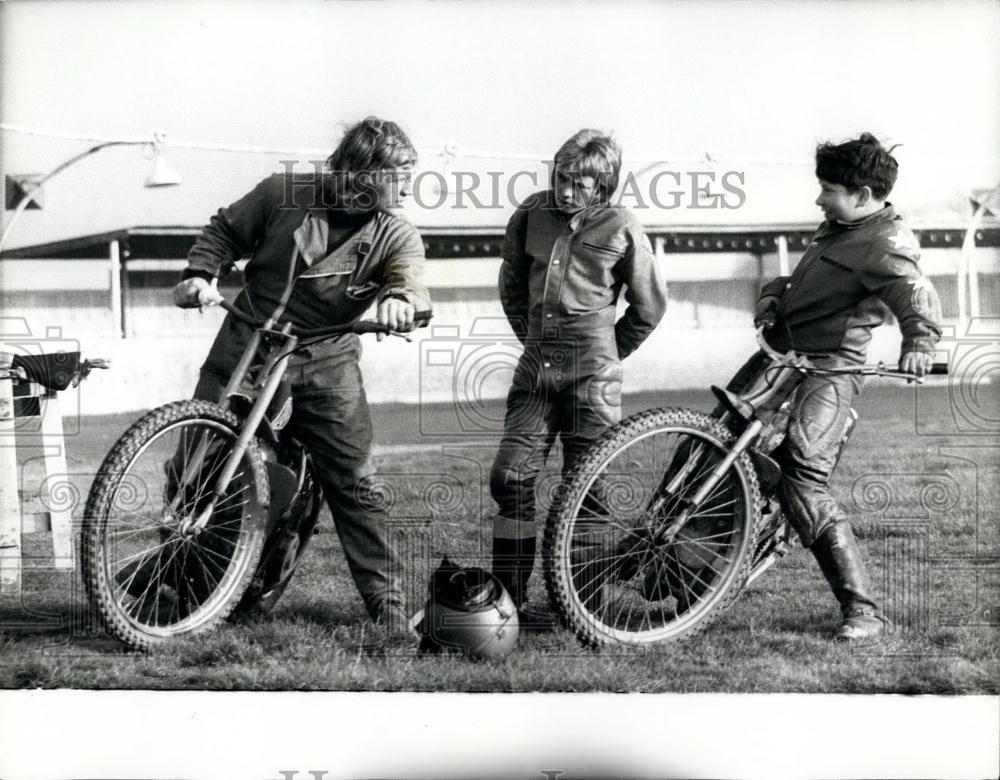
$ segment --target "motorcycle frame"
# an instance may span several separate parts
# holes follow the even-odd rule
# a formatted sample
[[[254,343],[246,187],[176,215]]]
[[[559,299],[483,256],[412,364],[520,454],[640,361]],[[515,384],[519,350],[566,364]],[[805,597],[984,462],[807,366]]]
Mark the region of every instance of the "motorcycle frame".
[[[292,325],[287,323],[275,331],[273,318],[269,318],[262,327],[256,328],[222,394],[222,399],[227,399],[242,387],[265,336],[273,337],[277,341],[271,347],[254,386],[256,396],[243,422],[237,439],[216,481],[211,498],[196,518],[186,520],[182,525],[182,531],[200,532],[206,525],[214,512],[217,502],[225,495],[242,459],[265,417],[267,410],[285,375],[288,364],[299,340],[291,331]],[[199,469],[208,446],[207,442],[202,442],[186,466],[182,479],[189,479]]]
[[[770,462],[780,475],[780,467],[764,452],[752,449],[761,434],[805,376],[815,371],[823,371],[835,374],[875,375],[921,381],[909,374],[889,369],[882,363],[849,367],[841,369],[815,369],[806,356],[793,352],[781,353],[771,348],[763,336],[764,330],[760,329],[757,334],[758,345],[770,360],[750,386],[738,394],[713,386],[712,390],[725,409],[719,419],[724,425],[735,419],[741,420],[745,426],[735,441],[673,522],[657,530],[655,538],[658,543],[669,543],[680,533],[694,512],[718,484],[739,457],[746,452]],[[758,564],[751,573],[748,582],[758,577],[786,552],[791,539],[791,530],[786,517],[775,535],[780,536],[773,551]],[[693,467],[703,445],[698,445],[698,449],[692,452],[687,462],[664,488],[673,493]],[[858,417],[852,408],[850,423],[839,443],[838,459]],[[759,473],[760,469],[755,461],[752,468]],[[767,419],[762,418],[761,412],[767,413]]]

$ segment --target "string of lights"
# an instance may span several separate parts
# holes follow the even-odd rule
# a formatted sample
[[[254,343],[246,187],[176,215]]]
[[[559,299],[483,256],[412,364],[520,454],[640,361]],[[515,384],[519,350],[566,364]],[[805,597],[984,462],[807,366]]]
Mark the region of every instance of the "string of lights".
[[[644,166],[653,167],[670,164],[729,164],[733,163],[771,165],[812,165],[812,159],[740,159],[724,158],[710,151],[700,155],[649,155],[625,158],[624,162],[631,166]],[[254,154],[279,154],[301,157],[328,156],[330,149],[313,147],[286,147],[232,144],[182,140],[169,140],[170,148]],[[418,149],[419,155],[427,157],[440,157],[447,161],[458,159],[480,159],[506,161],[545,162],[551,159],[551,153],[535,153],[466,149],[453,142],[447,142],[438,147]],[[140,143],[147,137],[75,133],[23,126],[18,124],[0,123],[0,131],[56,139],[96,143]],[[159,136],[166,138],[165,133],[159,132]]]
[[[651,170],[667,165],[750,166],[801,166],[810,167],[815,163],[812,158],[789,158],[726,156],[708,149],[702,155],[666,155],[650,154],[624,158],[623,163],[630,167]],[[167,144],[165,132],[157,132],[157,136],[170,148],[250,154],[279,154],[302,158],[325,158],[331,151],[325,147],[290,147],[235,144],[171,139]],[[533,162],[542,163],[551,160],[551,153],[514,152],[494,150],[467,149],[450,140],[437,147],[428,147],[417,150],[422,158],[440,157],[446,165],[459,159]],[[76,133],[31,127],[10,123],[0,123],[0,131],[47,138],[96,143],[140,143],[148,140],[148,136],[132,136]],[[936,158],[924,163],[942,166],[1000,166],[1000,157]]]

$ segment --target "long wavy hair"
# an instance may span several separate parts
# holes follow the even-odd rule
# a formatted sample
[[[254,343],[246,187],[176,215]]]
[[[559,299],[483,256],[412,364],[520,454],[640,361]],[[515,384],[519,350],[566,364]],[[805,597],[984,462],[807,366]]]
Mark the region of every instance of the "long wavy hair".
[[[566,141],[555,154],[551,178],[554,186],[555,167],[579,175],[592,176],[598,183],[597,197],[599,202],[609,201],[618,185],[622,159],[622,149],[611,135],[594,129],[582,129]]]
[[[375,208],[374,197],[374,187],[376,175],[379,171],[417,163],[417,152],[408,136],[398,124],[392,121],[369,116],[348,128],[337,147],[326,161],[327,203],[344,208],[357,208],[368,210]]]

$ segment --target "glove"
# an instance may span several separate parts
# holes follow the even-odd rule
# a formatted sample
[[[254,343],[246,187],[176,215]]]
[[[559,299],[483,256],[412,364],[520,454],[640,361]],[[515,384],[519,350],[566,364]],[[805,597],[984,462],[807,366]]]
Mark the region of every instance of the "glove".
[[[776,296],[768,295],[760,298],[755,305],[754,316],[754,326],[768,331],[775,324],[780,303],[780,299]]]
[[[918,379],[922,377],[930,371],[933,359],[931,355],[918,352],[908,352],[901,356],[899,364],[899,371],[905,373],[911,374]],[[908,383],[912,382],[912,379],[907,379]]]
[[[204,309],[204,307],[214,305],[223,300],[217,289],[217,280],[214,279],[210,282],[202,277],[192,276],[176,285],[173,290],[173,297],[175,305],[181,308],[197,308]]]
[[[378,322],[398,332],[406,332],[413,329],[415,309],[412,304],[398,297],[388,296],[378,305],[376,317]],[[376,339],[381,342],[387,335],[379,332]]]

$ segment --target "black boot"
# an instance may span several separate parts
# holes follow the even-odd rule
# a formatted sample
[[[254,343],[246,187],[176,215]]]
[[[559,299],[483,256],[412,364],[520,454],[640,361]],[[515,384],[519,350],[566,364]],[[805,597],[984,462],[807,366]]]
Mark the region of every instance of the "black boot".
[[[856,541],[848,522],[840,520],[822,534],[810,548],[841,607],[843,623],[837,634],[837,640],[848,641],[874,638],[883,632],[888,624],[872,597],[868,576]]]
[[[535,538],[515,539],[493,538],[491,571],[500,581],[511,597],[518,610],[519,625],[522,630],[551,631],[557,629],[557,622],[553,615],[527,606],[528,594],[528,584],[534,565],[536,542]]]
[[[534,539],[519,539],[493,538],[491,571],[500,581],[518,608],[527,600],[527,585],[534,565],[535,549],[536,544]]]
[[[416,643],[420,638],[415,629],[411,624],[412,621],[404,606],[398,603],[393,602],[383,605],[373,616],[373,622],[382,629],[386,637],[387,641],[397,643]]]

